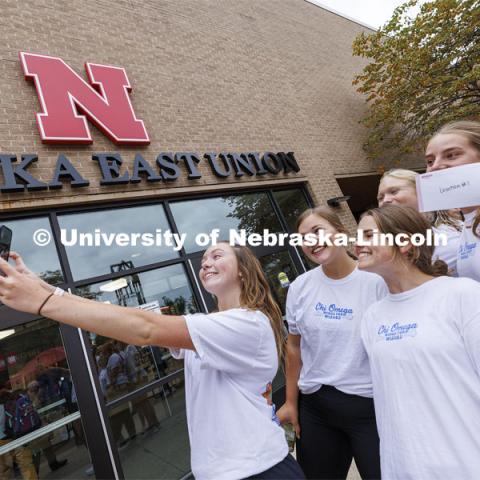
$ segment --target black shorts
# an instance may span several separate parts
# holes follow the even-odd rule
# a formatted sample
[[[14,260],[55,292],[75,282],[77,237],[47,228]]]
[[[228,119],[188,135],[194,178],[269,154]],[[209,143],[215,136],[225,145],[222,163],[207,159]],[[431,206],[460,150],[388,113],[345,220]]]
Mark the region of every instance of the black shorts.
[[[284,480],[305,479],[303,472],[296,460],[289,453],[286,458],[269,469],[260,473],[253,475],[244,480],[252,480],[256,479],[267,480]]]

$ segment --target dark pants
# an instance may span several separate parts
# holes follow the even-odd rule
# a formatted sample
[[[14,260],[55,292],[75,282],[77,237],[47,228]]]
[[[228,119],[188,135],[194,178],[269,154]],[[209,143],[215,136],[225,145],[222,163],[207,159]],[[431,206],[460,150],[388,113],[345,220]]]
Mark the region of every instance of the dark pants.
[[[346,479],[353,456],[362,479],[380,479],[379,439],[376,425],[373,399],[344,393],[331,386],[322,386],[320,390],[311,394],[300,394],[299,405],[299,419],[301,430],[301,437],[297,442],[297,458],[308,479]]]
[[[263,472],[254,475],[244,480],[285,480],[306,479],[299,465],[289,453],[285,459],[280,462],[269,469]]]

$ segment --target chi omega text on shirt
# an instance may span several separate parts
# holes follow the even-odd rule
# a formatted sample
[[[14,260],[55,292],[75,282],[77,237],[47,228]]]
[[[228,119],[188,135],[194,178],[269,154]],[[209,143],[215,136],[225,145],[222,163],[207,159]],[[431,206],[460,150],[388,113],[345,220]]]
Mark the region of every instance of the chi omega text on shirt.
[[[411,337],[415,337],[417,334],[417,323],[409,323],[401,324],[397,322],[389,326],[387,325],[381,325],[378,330],[377,335],[377,341],[386,340],[384,341],[402,340],[405,336]]]

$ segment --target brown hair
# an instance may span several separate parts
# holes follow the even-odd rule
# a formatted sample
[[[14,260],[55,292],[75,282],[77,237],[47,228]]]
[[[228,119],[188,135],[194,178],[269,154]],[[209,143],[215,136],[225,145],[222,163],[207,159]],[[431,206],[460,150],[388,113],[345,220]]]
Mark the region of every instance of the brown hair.
[[[463,120],[447,123],[434,134],[432,138],[438,135],[445,134],[455,134],[460,135],[467,139],[472,147],[476,149],[479,154],[479,161],[480,159],[480,122],[476,121]],[[472,230],[477,237],[480,237],[480,209],[478,209],[473,223]]]
[[[432,212],[431,217],[431,225],[438,228],[443,225],[446,225],[460,232],[462,230],[463,222],[463,218],[460,212],[457,213],[453,211],[449,210],[441,210]]]
[[[274,335],[278,354],[279,364],[281,364],[285,354],[285,343],[286,339],[282,314],[280,308],[273,298],[269,285],[259,261],[250,249],[246,246],[230,245],[234,252],[237,259],[239,273],[241,277],[241,286],[240,303],[242,307],[252,310],[259,310],[269,318]],[[228,242],[218,242],[228,244]]]
[[[340,219],[339,216],[328,207],[320,206],[315,207],[307,209],[298,217],[296,225],[297,232],[302,222],[307,218],[312,215],[317,216],[325,220],[338,232],[343,234],[348,235],[348,231]],[[352,259],[357,260],[357,258],[347,247],[347,253]]]
[[[329,208],[322,206],[317,206],[317,207],[307,209],[298,217],[296,225],[297,232],[302,222],[307,218],[312,215],[317,216],[325,220],[336,230],[341,233],[349,234],[347,230],[341,221],[338,215]]]
[[[410,207],[394,205],[387,205],[382,207],[371,209],[365,212],[362,216],[372,216],[377,226],[380,233],[397,235],[403,233],[410,236],[419,233],[426,236],[430,225],[429,221],[420,213],[416,210]],[[432,258],[435,246],[425,244],[418,246],[412,245],[406,256],[409,262],[422,272],[428,275],[437,276],[446,275],[448,271],[447,264],[441,260],[437,260],[432,263]],[[393,246],[396,256],[402,255],[397,245]]]
[[[472,231],[474,235],[480,238],[480,227],[479,229],[480,223],[480,209],[478,209],[472,226]]]

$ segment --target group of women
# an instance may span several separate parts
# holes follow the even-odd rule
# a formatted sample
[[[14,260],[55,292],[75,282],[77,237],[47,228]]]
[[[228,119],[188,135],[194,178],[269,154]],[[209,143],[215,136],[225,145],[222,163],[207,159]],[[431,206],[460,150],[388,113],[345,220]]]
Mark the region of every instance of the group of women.
[[[302,247],[309,259],[319,266],[299,276],[290,286],[287,301],[288,340],[285,346],[281,311],[273,300],[259,262],[248,248],[219,243],[208,248],[203,257],[199,278],[206,290],[216,296],[218,307],[215,313],[178,316],[157,315],[150,312],[99,303],[68,294],[47,285],[31,273],[16,254],[14,267],[0,259],[0,300],[14,309],[37,314],[131,344],[168,346],[185,364],[186,398],[193,472],[196,479],[257,479],[346,478],[353,457],[363,479],[474,479],[480,474],[480,207],[429,215],[418,213],[413,172],[397,170],[383,175],[378,194],[379,206],[364,213],[359,224],[368,240],[376,230],[382,233],[425,233],[430,227],[448,234],[450,241],[444,249],[426,245],[380,246],[368,241],[355,247],[354,255],[344,247],[318,244]],[[430,141],[426,149],[427,172],[480,161],[480,123],[458,122],[445,126]],[[338,217],[328,209],[319,207],[305,211],[298,220],[298,233],[346,233]],[[278,367],[286,360],[286,402],[275,415],[264,394]],[[297,463],[290,454],[278,421],[292,424],[297,434]]]

